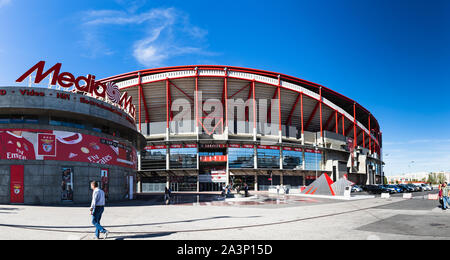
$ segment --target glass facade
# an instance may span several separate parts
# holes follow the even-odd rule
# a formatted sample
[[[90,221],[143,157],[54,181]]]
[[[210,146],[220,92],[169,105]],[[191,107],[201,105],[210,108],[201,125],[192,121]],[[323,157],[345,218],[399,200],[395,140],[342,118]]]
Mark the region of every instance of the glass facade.
[[[283,169],[302,169],[303,165],[303,150],[300,148],[294,148],[287,147],[283,148]]]
[[[233,169],[242,168],[254,168],[254,150],[253,145],[242,145],[244,146],[230,144],[228,150],[229,169],[230,168],[235,168]]]
[[[198,153],[196,145],[172,145],[170,148],[170,168],[174,169],[179,168],[183,168],[196,169],[197,167],[197,155]]]
[[[141,166],[142,170],[155,169],[166,169],[166,162],[167,150],[165,145],[162,145],[158,146],[147,146],[143,152],[142,150],[141,162]]]
[[[280,167],[280,151],[278,146],[258,146],[257,153],[257,162],[258,168],[279,169]]]
[[[317,151],[310,149],[305,149],[305,170],[313,170],[313,171],[317,170],[321,170],[322,158],[322,152],[321,151]]]

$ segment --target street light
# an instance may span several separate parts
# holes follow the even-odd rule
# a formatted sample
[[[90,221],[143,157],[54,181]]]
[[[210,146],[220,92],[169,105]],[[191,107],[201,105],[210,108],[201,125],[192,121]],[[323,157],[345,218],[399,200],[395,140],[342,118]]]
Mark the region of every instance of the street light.
[[[318,148],[316,144],[314,144],[315,152],[315,162],[316,176],[316,180],[318,177],[318,171],[317,158],[317,154]]]

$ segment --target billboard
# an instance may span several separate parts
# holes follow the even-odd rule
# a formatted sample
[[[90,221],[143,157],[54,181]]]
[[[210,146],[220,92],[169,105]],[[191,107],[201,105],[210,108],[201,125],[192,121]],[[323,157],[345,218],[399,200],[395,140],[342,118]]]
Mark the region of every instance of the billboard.
[[[23,129],[0,129],[0,159],[7,160],[43,160],[66,161],[93,163],[126,167],[136,169],[137,165],[137,157],[136,150],[132,147],[118,141],[85,134],[63,131]]]

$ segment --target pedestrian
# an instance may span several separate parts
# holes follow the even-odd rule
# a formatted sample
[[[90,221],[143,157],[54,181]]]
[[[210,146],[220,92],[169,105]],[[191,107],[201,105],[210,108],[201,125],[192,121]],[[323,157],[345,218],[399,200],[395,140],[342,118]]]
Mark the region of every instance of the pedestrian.
[[[438,188],[439,192],[438,194],[439,198],[439,202],[441,206],[442,210],[444,206],[443,205],[443,198],[442,193],[443,195],[442,190],[442,184],[439,184]]]
[[[245,197],[248,197],[249,195],[248,190],[249,192],[249,189],[247,183],[244,183],[244,185]]]
[[[445,183],[442,186],[442,195],[441,193],[443,200],[443,205],[442,209],[445,210],[447,210],[447,206],[449,202],[448,200],[449,198],[449,191],[450,191],[447,185],[447,182],[443,182]]]
[[[226,187],[224,186],[222,186],[222,190],[221,195],[222,197],[226,197]]]
[[[166,205],[170,204],[171,192],[170,188],[165,187],[164,201]]]
[[[91,189],[93,190],[92,199],[90,210],[92,218],[92,223],[95,227],[96,229],[95,233],[96,239],[100,239],[100,233],[106,234],[104,239],[108,238],[109,232],[109,231],[105,229],[100,225],[100,221],[102,217],[103,211],[104,213],[105,199],[105,193],[98,187],[98,183],[96,181],[92,181],[91,184]]]

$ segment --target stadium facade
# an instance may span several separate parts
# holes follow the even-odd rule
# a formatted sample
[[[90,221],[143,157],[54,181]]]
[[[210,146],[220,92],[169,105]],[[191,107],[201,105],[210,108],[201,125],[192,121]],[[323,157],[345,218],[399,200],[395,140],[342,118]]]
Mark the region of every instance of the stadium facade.
[[[355,101],[323,86],[294,77],[273,72],[238,67],[198,65],[162,68],[136,71],[99,80],[100,84],[117,86],[120,91],[132,97],[132,104],[136,109],[137,130],[145,137],[146,146],[138,155],[138,192],[160,192],[169,187],[174,191],[219,191],[223,185],[247,183],[254,190],[265,190],[274,185],[285,185],[295,189],[308,185],[325,172],[334,181],[346,176],[351,181],[358,184],[374,184],[383,182],[382,133],[376,118],[366,109]]]

